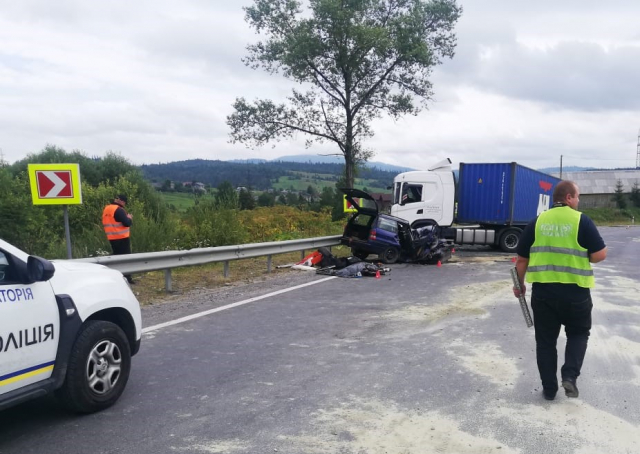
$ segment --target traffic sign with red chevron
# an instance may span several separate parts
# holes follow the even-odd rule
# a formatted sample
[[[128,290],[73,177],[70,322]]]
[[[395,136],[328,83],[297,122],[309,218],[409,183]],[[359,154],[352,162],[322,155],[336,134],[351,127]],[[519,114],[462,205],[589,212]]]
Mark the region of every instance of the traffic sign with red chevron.
[[[36,175],[38,190],[38,196],[41,198],[54,198],[58,197],[63,198],[68,198],[73,197],[73,191],[71,183],[71,171],[36,171]]]
[[[29,171],[33,204],[81,204],[80,176],[78,164],[29,164]]]

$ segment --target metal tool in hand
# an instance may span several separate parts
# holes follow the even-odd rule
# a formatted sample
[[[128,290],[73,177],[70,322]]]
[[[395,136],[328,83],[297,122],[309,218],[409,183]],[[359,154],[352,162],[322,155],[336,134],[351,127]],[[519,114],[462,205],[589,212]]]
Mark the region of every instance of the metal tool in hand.
[[[524,295],[522,292],[522,287],[519,280],[516,268],[515,267],[511,269],[511,274],[514,285],[515,288],[520,292],[520,296],[518,298],[527,327],[533,326],[532,318]]]

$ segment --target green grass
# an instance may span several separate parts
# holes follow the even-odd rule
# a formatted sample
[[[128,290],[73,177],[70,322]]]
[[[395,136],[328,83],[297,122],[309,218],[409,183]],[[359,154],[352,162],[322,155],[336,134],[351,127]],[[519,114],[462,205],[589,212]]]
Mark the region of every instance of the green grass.
[[[185,212],[189,208],[195,206],[195,196],[190,193],[166,192],[159,192],[168,205],[173,205],[178,212]],[[204,199],[209,199],[213,196],[209,195],[201,196]]]
[[[307,174],[307,176],[303,176],[304,172],[297,172],[298,176],[297,178],[292,176],[286,177],[280,177],[279,181],[271,183],[274,189],[284,189],[288,190],[292,188],[297,191],[306,191],[309,185],[313,186],[320,193],[324,187],[335,188],[336,180],[329,180],[314,178],[315,174]],[[373,193],[384,192],[389,192],[386,188],[378,187],[373,185],[374,180],[357,178],[355,180],[355,187],[358,189],[362,189],[367,188],[368,191]]]
[[[306,178],[324,180],[328,180],[330,181],[335,180],[336,175],[332,174],[317,174],[308,172],[296,171],[295,171],[290,172],[296,175],[297,175],[301,178]],[[282,177],[285,178],[287,177]]]
[[[587,215],[598,225],[607,225],[632,224],[632,216],[634,219],[634,223],[640,224],[640,208],[635,207],[631,208],[627,208],[623,210],[616,208],[604,208],[578,209]]]

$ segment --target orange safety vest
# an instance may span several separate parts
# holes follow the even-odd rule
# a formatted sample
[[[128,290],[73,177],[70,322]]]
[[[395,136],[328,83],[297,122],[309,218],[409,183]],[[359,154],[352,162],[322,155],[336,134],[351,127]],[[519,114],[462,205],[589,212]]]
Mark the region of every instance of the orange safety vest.
[[[128,238],[130,235],[130,229],[122,224],[123,223],[115,221],[115,212],[120,206],[116,204],[111,204],[106,206],[103,212],[102,219],[103,226],[108,240],[115,240]]]

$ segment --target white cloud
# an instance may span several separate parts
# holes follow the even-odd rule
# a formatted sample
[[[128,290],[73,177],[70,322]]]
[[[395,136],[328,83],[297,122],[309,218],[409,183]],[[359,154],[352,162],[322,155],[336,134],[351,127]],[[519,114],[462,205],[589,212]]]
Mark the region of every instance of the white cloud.
[[[114,1],[98,5],[79,0],[24,0],[3,5],[0,19],[0,147],[10,163],[43,148],[48,142],[69,150],[80,149],[93,156],[116,150],[136,163],[159,162],[192,158],[223,159],[259,157],[271,158],[304,152],[304,138],[253,151],[229,142],[225,119],[236,96],[270,98],[282,102],[292,83],[260,71],[253,71],[242,64],[246,46],[257,38],[244,21],[242,6],[252,2],[189,0],[179,2],[142,0],[137,2]],[[434,71],[434,100],[423,114],[394,122],[386,118],[376,122],[376,136],[367,144],[376,150],[375,160],[422,168],[448,156],[456,162],[517,161],[532,167],[556,166],[562,153],[566,165],[633,166],[635,162],[640,94],[634,87],[640,76],[640,35],[635,18],[640,14],[640,2],[576,0],[525,3],[502,0],[463,0],[464,13],[457,30],[459,44],[455,58]],[[337,150],[329,144],[311,148],[312,152],[329,154]]]

